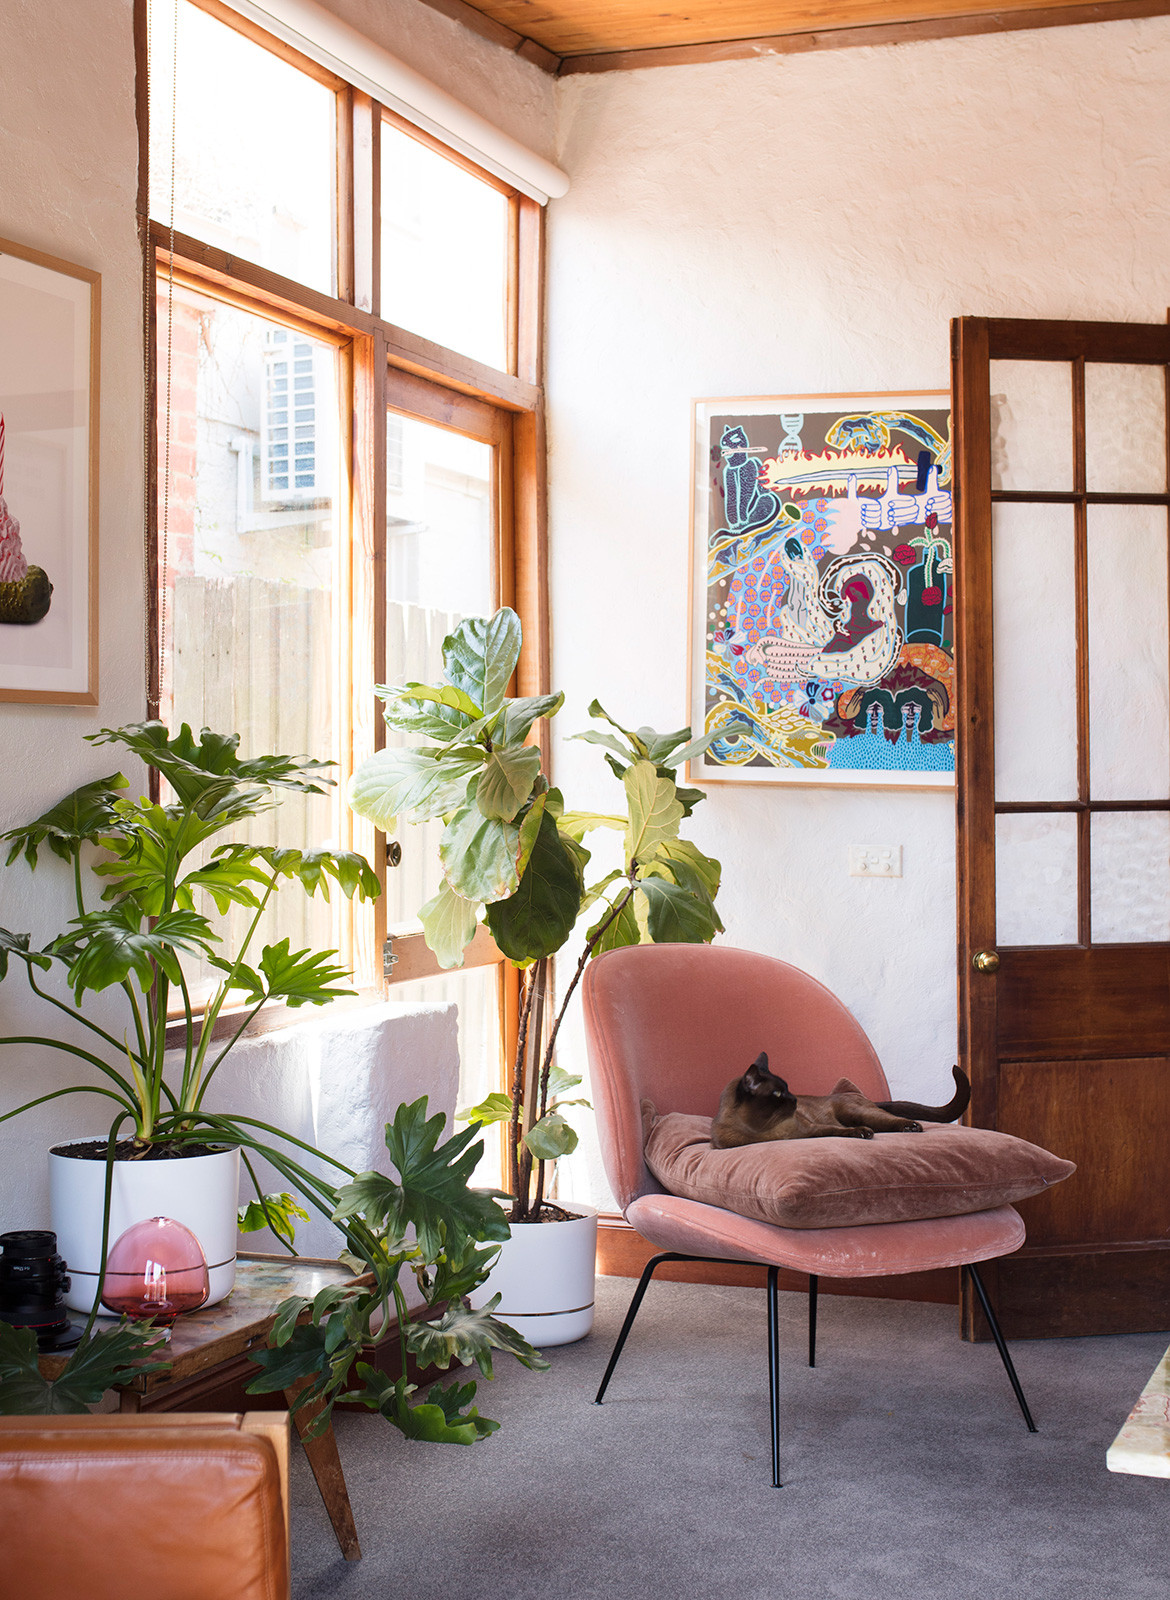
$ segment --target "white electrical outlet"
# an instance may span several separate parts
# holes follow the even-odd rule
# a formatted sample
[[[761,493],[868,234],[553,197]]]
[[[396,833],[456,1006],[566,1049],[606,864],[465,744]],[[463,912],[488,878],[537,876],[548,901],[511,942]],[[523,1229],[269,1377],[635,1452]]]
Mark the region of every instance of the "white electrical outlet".
[[[880,877],[902,877],[902,845],[885,847],[849,846],[849,871],[851,876]]]

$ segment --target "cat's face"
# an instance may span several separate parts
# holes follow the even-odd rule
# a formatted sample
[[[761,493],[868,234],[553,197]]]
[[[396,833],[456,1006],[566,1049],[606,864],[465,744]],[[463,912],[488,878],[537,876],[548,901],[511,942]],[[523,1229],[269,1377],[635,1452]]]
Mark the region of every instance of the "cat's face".
[[[762,1051],[741,1079],[742,1092],[746,1095],[758,1100],[789,1099],[791,1095],[785,1080],[772,1073],[768,1067],[768,1056]]]

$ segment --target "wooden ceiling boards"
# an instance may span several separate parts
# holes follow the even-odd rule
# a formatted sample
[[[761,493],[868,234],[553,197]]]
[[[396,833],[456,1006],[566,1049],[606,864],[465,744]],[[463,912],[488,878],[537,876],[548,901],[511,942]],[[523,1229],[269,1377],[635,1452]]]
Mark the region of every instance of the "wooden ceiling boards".
[[[1170,0],[1075,0],[1055,7],[1046,0],[1014,0],[1005,8],[990,0],[695,0],[695,4],[653,5],[644,0],[474,0],[424,0],[428,4],[554,73],[593,72],[872,44],[1168,14]]]

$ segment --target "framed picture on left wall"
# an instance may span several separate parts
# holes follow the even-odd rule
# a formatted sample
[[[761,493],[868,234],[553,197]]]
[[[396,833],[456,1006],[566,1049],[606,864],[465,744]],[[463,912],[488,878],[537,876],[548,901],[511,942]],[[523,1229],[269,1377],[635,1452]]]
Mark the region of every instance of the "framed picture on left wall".
[[[98,273],[0,238],[0,701],[95,705],[97,701],[97,539],[100,277]]]

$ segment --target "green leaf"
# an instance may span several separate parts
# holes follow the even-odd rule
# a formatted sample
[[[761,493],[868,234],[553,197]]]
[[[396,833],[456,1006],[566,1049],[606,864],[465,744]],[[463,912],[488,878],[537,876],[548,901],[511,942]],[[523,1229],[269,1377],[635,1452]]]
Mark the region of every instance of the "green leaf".
[[[441,838],[439,852],[446,880],[455,893],[470,901],[494,902],[514,894],[518,884],[516,861],[520,830],[516,825],[484,816],[472,797],[450,819]]]
[[[460,689],[450,684],[432,686],[410,681],[403,692],[403,696],[421,703],[429,703],[437,709],[441,708],[455,711],[475,721],[482,715],[480,705]]]
[[[654,861],[668,863],[673,880],[692,892],[702,892],[713,900],[719,889],[721,880],[721,865],[719,861],[704,854],[690,841],[674,839],[661,841]]]
[[[682,786],[677,786],[676,791],[677,797],[684,809],[684,816],[689,817],[693,812],[696,806],[707,798],[706,791],[697,788]]]
[[[583,1080],[580,1075],[571,1074],[555,1063],[550,1069],[548,1081],[548,1096],[550,1105],[561,1099],[571,1090],[580,1086]],[[570,1103],[587,1103],[582,1101]]]
[[[170,1363],[149,1359],[165,1346],[163,1333],[149,1324],[123,1319],[119,1326],[93,1334],[75,1349],[57,1380],[44,1379],[39,1372],[36,1336],[31,1329],[18,1329],[0,1320],[0,1415],[55,1415],[84,1413],[112,1387],[130,1382],[141,1373],[165,1371]]]
[[[376,1409],[408,1438],[421,1442],[471,1445],[495,1432],[500,1424],[481,1416],[469,1402],[476,1392],[476,1384],[443,1386],[436,1384],[431,1387],[425,1400],[413,1406],[408,1403],[408,1396],[415,1391],[404,1376],[393,1381],[367,1364],[359,1363],[356,1370],[364,1382],[364,1389],[346,1394],[346,1400],[355,1400]]]
[[[526,962],[556,953],[566,941],[579,913],[583,890],[583,875],[580,862],[558,831],[558,825],[545,809],[526,870],[514,894],[487,907],[486,920],[499,948],[513,962]]]
[[[613,736],[596,730],[587,730],[569,737],[570,741],[575,740],[605,747],[620,756],[629,760],[637,759],[636,754]]]
[[[708,897],[702,898],[679,885],[656,876],[647,876],[640,881],[639,888],[648,901],[648,928],[654,943],[708,943],[723,926]]]
[[[547,791],[536,795],[531,805],[521,820],[517,856],[517,873],[521,879],[526,871],[539,834],[542,817],[548,806],[549,795]]]
[[[678,765],[685,758],[685,752],[671,755],[681,745],[690,738],[691,730],[689,726],[671,733],[659,734],[649,727],[639,728],[638,733],[646,745],[648,759],[657,765],[666,763],[668,757],[672,757],[669,764],[673,767]]]
[[[523,744],[515,746],[499,746],[487,755],[477,786],[476,803],[485,817],[510,823],[530,798],[533,785],[540,772],[541,758],[538,748]]]
[[[425,1095],[414,1103],[398,1107],[394,1121],[386,1126],[385,1135],[389,1155],[400,1177],[398,1182],[378,1172],[366,1172],[339,1190],[335,1222],[362,1214],[371,1226],[387,1226],[396,1237],[404,1235],[409,1224],[415,1226],[420,1250],[428,1260],[436,1259],[448,1239],[452,1248],[461,1248],[464,1240],[503,1240],[509,1236],[508,1226],[490,1191],[468,1188],[468,1181],[483,1152],[482,1141],[476,1141],[476,1128],[469,1128],[438,1145],[445,1119],[441,1113],[427,1119]]]
[[[443,1255],[436,1265],[427,1292],[427,1300],[433,1305],[460,1300],[485,1281],[500,1253],[498,1243],[480,1247],[470,1240],[462,1250],[455,1250],[449,1241]]]
[[[454,699],[459,692],[447,686],[436,694],[440,696],[436,701],[417,692],[423,686],[413,685],[406,687],[378,686],[374,692],[386,701],[383,716],[387,726],[396,731],[414,734],[446,744],[461,736],[478,715],[477,708],[460,709],[457,705],[445,703],[441,697],[444,691]]]
[[[0,980],[7,976],[9,957],[13,956],[44,971],[52,967],[52,960],[50,956],[30,950],[30,934],[15,934],[6,929],[0,928]]]
[[[347,898],[352,900],[356,894],[361,901],[376,899],[381,891],[381,884],[375,871],[360,853],[319,849],[303,851],[283,851],[282,856],[298,858],[282,870],[298,878],[308,894],[312,897],[320,887],[324,899],[329,900],[328,880],[333,878]]]
[[[571,1153],[578,1145],[578,1135],[569,1125],[559,1111],[551,1111],[535,1122],[522,1141],[537,1160],[548,1161]]]
[[[154,982],[156,964],[174,983],[179,981],[180,970],[176,952],[210,954],[212,941],[219,942],[207,919],[191,911],[170,911],[143,928],[143,916],[132,901],[125,901],[107,911],[95,912],[71,920],[76,933],[65,935],[49,947],[52,952],[64,954],[70,962],[69,982],[78,1003],[85,990],[102,990],[121,983],[133,974],[144,994]]]
[[[675,752],[672,756],[669,765],[676,768],[691,760],[697,759],[720,736],[717,730],[697,738],[686,744],[684,748]],[[651,759],[661,764],[664,758],[661,754],[652,754]],[[684,737],[689,736],[691,730],[688,728],[682,731]]]
[[[614,869],[601,880],[586,890],[581,906],[581,913],[590,908],[614,882],[625,877],[623,869]]]
[[[563,691],[547,695],[506,700],[504,704],[504,715],[500,729],[500,737],[503,742],[511,744],[520,742],[525,739],[535,721],[544,718],[550,718],[561,709],[564,699]]]
[[[596,698],[588,707],[588,714],[592,717],[604,720],[617,729],[628,739],[633,750],[621,752],[625,754],[636,753],[636,757],[644,759],[648,758],[648,749],[643,739],[637,734],[618,724],[604,709]]]
[[[347,969],[330,963],[329,957],[338,953],[331,950],[315,953],[307,949],[290,952],[290,941],[287,937],[278,943],[264,947],[259,964],[259,970],[269,999],[282,999],[292,1008],[307,1004],[321,1005],[332,999],[353,994],[355,990],[345,987],[336,987],[337,981],[351,976]]]
[[[286,1339],[279,1346],[249,1350],[249,1358],[263,1370],[247,1387],[248,1394],[271,1393],[288,1389],[307,1377],[317,1378],[322,1374],[325,1334],[321,1328],[311,1324],[301,1323],[292,1327]]]
[[[407,1347],[425,1365],[434,1365],[445,1371],[452,1361],[467,1363],[474,1359],[485,1377],[493,1378],[491,1350],[507,1350],[532,1370],[547,1370],[549,1364],[523,1337],[491,1314],[500,1300],[497,1294],[486,1307],[473,1310],[458,1300],[449,1304],[441,1320],[409,1323],[405,1331]]]
[[[443,653],[445,673],[450,683],[465,693],[475,704],[481,714],[491,716],[503,705],[508,685],[520,654],[522,635],[519,618],[513,610],[504,606],[489,619],[468,618],[444,640]]]
[[[513,1102],[510,1096],[502,1092],[493,1092],[477,1105],[463,1110],[456,1111],[454,1120],[462,1122],[474,1122],[484,1125],[511,1120],[513,1112]]]
[[[30,867],[36,867],[40,845],[47,843],[52,851],[63,860],[72,861],[83,842],[94,840],[107,830],[116,815],[114,805],[121,791],[128,787],[128,781],[120,772],[84,784],[32,822],[0,835],[0,840],[11,845],[7,859],[10,866],[23,851]]]
[[[274,754],[244,759],[237,758],[239,735],[219,735],[204,727],[197,743],[185,722],[172,740],[163,722],[150,721],[85,736],[92,744],[115,743],[122,745],[164,776],[183,804],[194,807],[201,816],[208,816],[226,800],[251,806],[265,800],[266,792],[276,788],[311,794],[324,794],[323,783],[331,785],[336,781],[324,774],[335,763]]]
[[[448,969],[461,966],[465,949],[474,936],[481,903],[466,899],[455,893],[444,878],[437,893],[420,908],[419,915],[427,945],[436,955],[442,968]]]
[[[563,833],[576,840],[580,840],[586,833],[596,828],[603,827],[621,831],[627,827],[627,818],[614,814],[604,814],[588,812],[564,812],[559,821],[558,826]]]
[[[633,896],[609,923],[594,949],[594,956],[610,950],[640,944],[641,932],[637,920]],[[612,906],[605,901],[601,914],[587,932],[587,940],[591,941],[611,916]]]
[[[399,813],[408,814],[408,819],[416,822],[442,815],[456,807],[463,798],[467,776],[480,765],[482,751],[478,757],[422,750],[384,749],[367,758],[351,776],[347,800],[355,812],[386,833],[393,833]]]
[[[676,797],[675,786],[671,779],[659,776],[650,761],[640,761],[627,771],[623,780],[628,802],[629,819],[625,839],[625,859],[629,864],[651,855],[662,841],[676,837],[683,814],[683,807]]]
[[[239,1231],[246,1233],[268,1228],[291,1247],[295,1246],[295,1233],[296,1219],[309,1220],[309,1213],[302,1208],[291,1194],[284,1192],[268,1194],[250,1203],[239,1211],[237,1219]]]
[[[190,908],[193,904],[192,895],[200,889],[210,895],[221,915],[226,914],[233,903],[255,908],[261,903],[249,884],[269,885],[270,875],[260,863],[259,859],[246,849],[233,856],[214,858],[203,867],[187,875],[176,889],[176,900]]]

